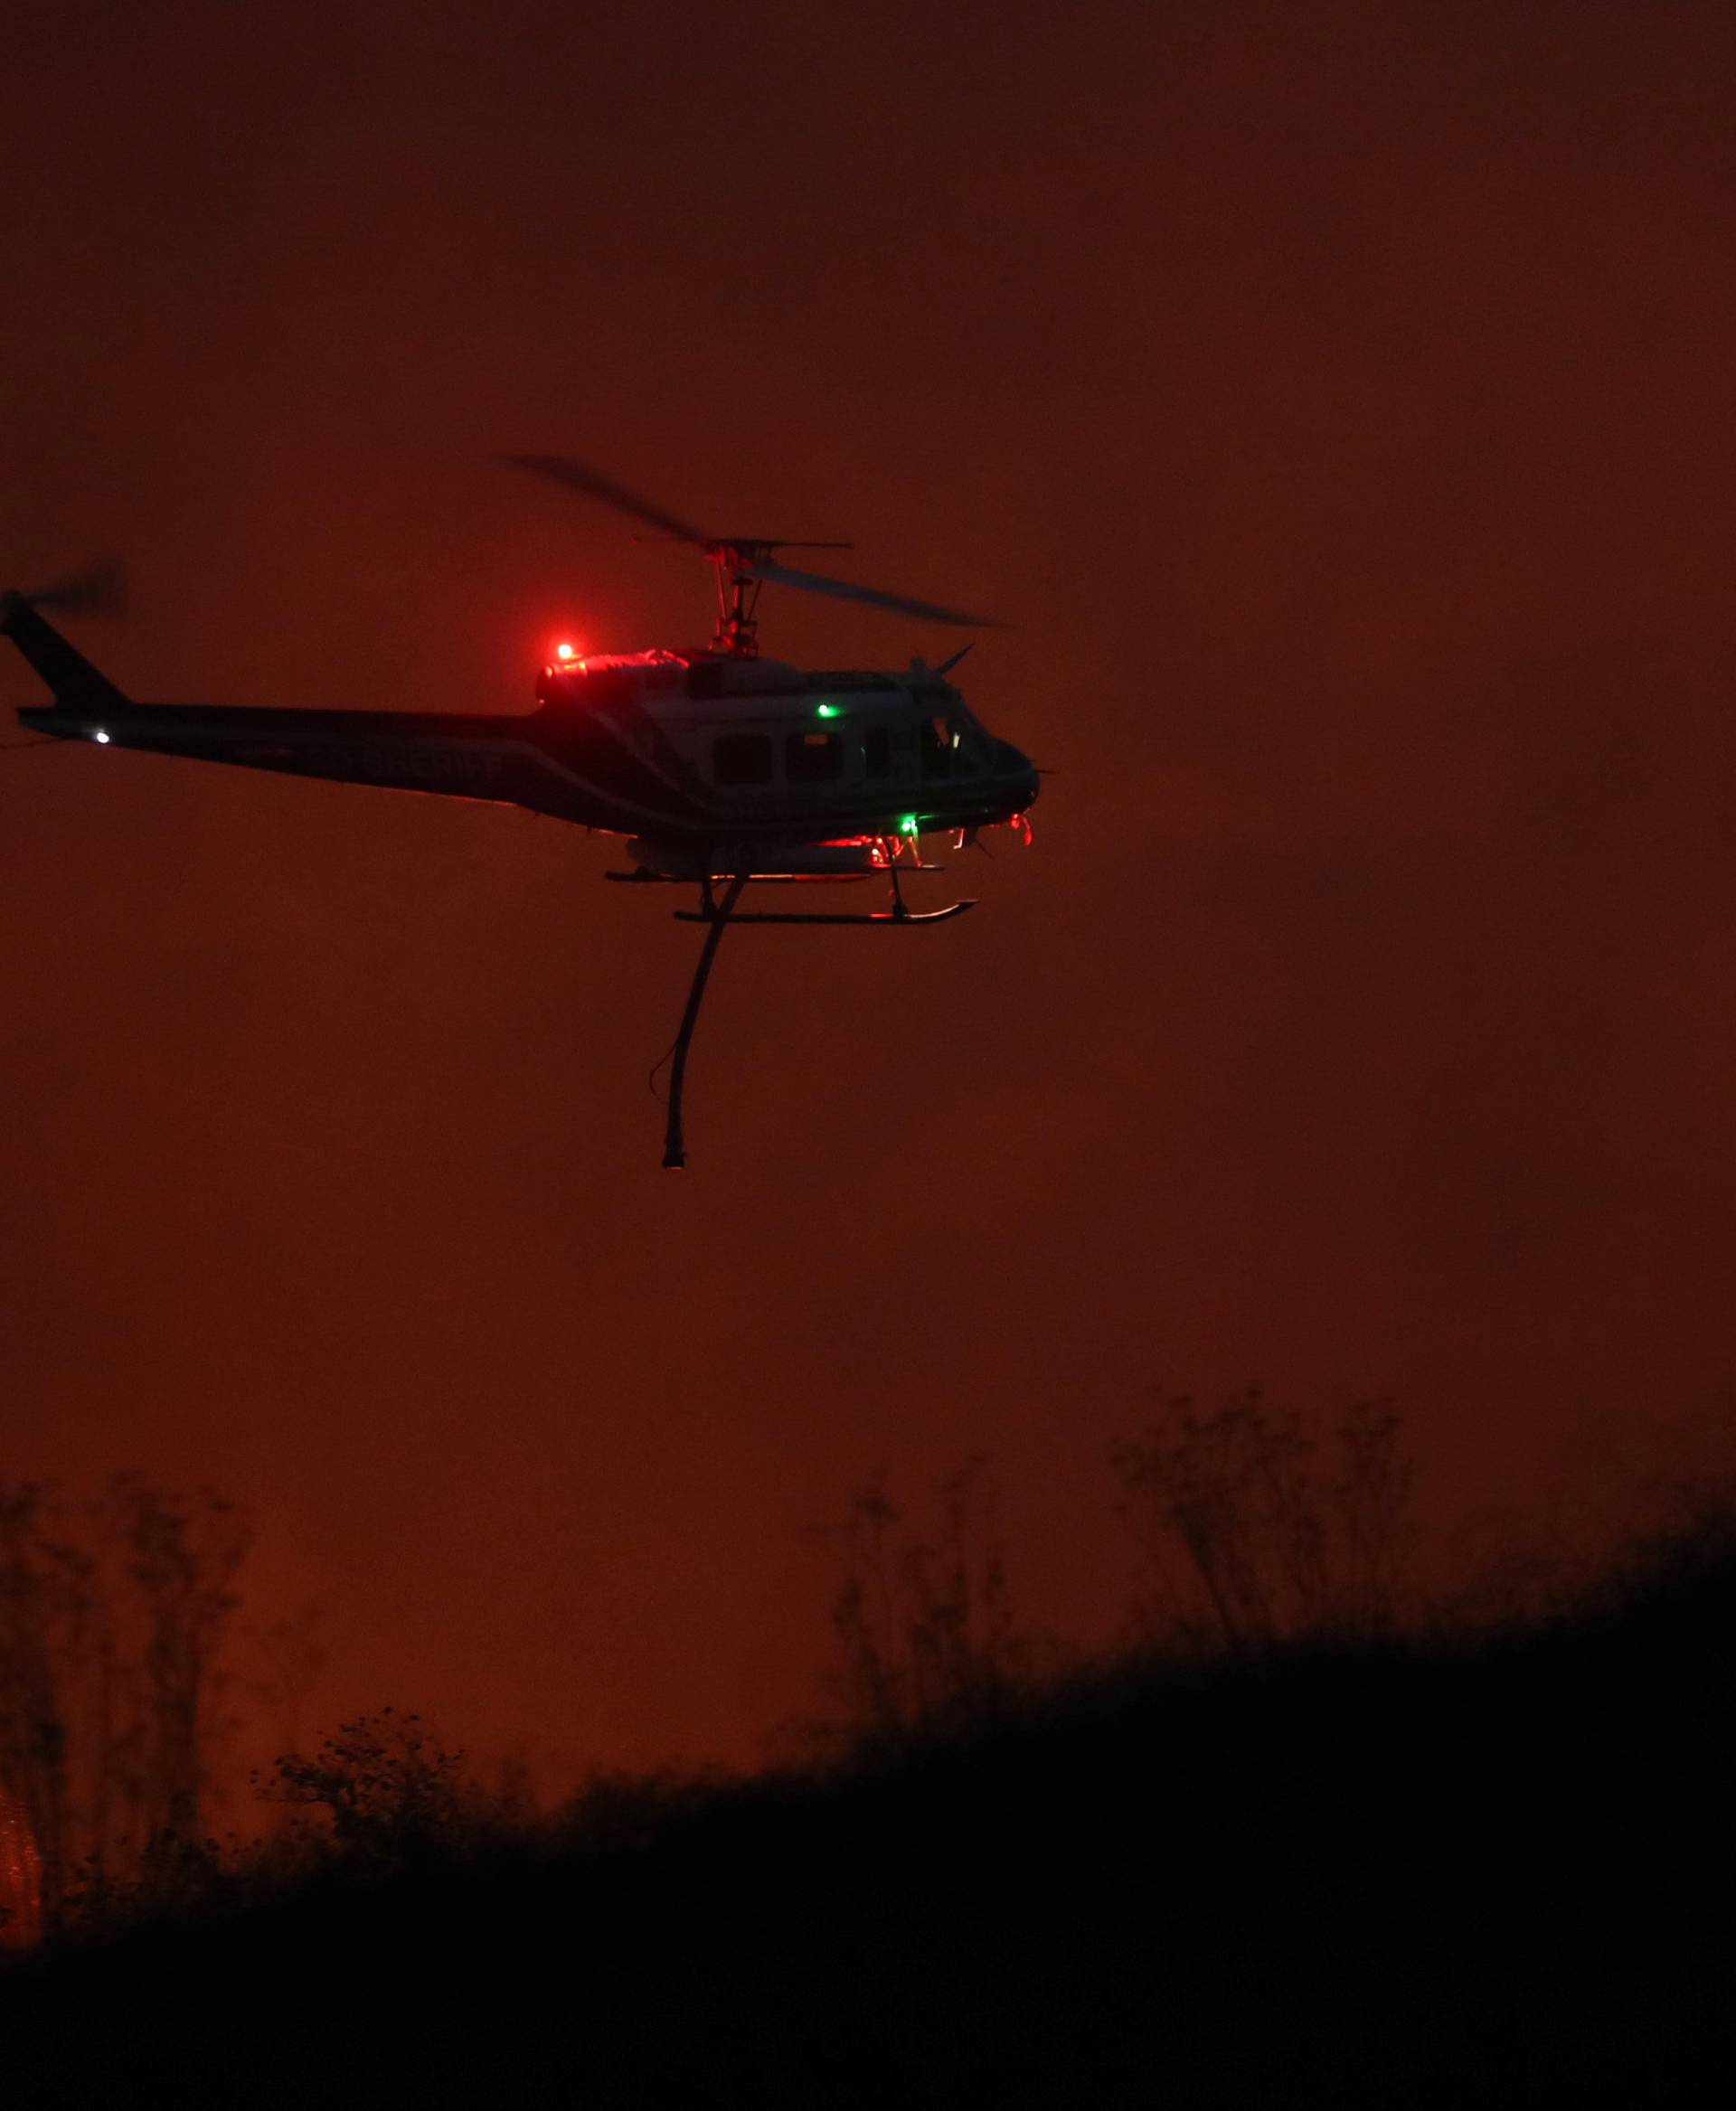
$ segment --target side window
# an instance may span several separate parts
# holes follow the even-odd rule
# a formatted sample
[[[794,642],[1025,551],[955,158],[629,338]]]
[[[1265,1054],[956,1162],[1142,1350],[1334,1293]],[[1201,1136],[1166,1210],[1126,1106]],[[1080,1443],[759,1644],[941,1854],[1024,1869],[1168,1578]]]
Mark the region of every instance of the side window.
[[[770,781],[772,774],[772,748],[769,737],[759,734],[722,735],[713,741],[712,773],[715,783],[725,786],[762,784]]]
[[[842,776],[844,755],[842,737],[835,733],[812,731],[788,735],[786,744],[786,776],[790,783],[808,783],[830,781]]]
[[[863,741],[864,774],[869,780],[884,779],[892,774],[892,747],[891,728],[884,725],[870,725],[863,730]]]
[[[942,777],[951,774],[954,759],[950,730],[945,718],[933,718],[923,721],[919,730],[919,741],[923,776],[929,777]]]

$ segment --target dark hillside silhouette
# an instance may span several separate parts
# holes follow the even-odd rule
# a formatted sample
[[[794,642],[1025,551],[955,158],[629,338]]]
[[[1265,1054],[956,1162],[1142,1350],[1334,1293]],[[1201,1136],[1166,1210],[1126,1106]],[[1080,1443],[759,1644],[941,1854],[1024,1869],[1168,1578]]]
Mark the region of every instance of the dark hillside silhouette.
[[[511,1839],[445,1809],[392,1865],[340,1859],[273,1899],[236,1878],[230,1903],[16,1965],[0,1986],[0,2031],[18,2103],[95,2106],[160,2100],[269,2106],[605,2103],[1185,2105],[1539,2103],[1553,2094],[1665,2103],[1727,2072],[1732,2031],[1732,1760],[1736,1758],[1736,1526],[1714,1520],[1686,1530],[1569,1612],[1511,1630],[1426,1640],[1287,1641],[1211,1661],[1134,1661],[1003,1704],[991,1724],[908,1738],[840,1766],[728,1785],[618,1784],[581,1802],[558,1828]]]

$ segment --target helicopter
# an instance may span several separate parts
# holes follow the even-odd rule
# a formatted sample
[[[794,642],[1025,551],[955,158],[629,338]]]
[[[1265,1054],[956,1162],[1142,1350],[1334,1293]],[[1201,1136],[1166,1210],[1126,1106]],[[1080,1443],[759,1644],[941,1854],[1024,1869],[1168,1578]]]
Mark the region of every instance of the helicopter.
[[[629,516],[651,535],[695,548],[715,570],[717,625],[706,646],[597,655],[563,643],[540,668],[531,712],[462,713],[136,702],[49,623],[45,612],[91,613],[118,602],[118,573],[109,566],[41,591],[0,593],[0,627],[51,692],[52,702],[17,710],[20,725],[45,736],[352,783],[508,804],[626,839],[628,869],[606,872],[613,882],[696,886],[697,904],[676,918],[708,927],[672,1055],[664,1166],[685,1165],[682,1096],[687,1057],[717,947],[729,923],[853,925],[910,929],[950,920],[976,905],[968,899],[919,912],[903,897],[904,875],[941,870],[923,858],[922,837],[945,830],[963,847],[1001,824],[1028,834],[1040,775],[1024,753],[986,731],[948,677],[970,646],[934,668],[915,658],[904,672],[805,670],[760,655],[756,604],[766,584],[824,594],[939,625],[989,629],[995,620],[783,564],[778,551],[852,545],[708,532],[571,457],[509,454],[501,462]],[[886,907],[868,912],[741,909],[748,885],[858,882],[878,876],[889,886]]]

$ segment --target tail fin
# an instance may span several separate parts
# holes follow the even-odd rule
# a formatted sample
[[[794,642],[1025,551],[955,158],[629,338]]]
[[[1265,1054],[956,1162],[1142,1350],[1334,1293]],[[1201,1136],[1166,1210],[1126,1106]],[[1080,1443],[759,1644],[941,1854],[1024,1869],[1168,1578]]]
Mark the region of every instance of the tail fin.
[[[0,596],[0,634],[10,639],[52,693],[58,708],[77,716],[113,716],[127,710],[130,701],[38,613],[25,596],[9,592]]]

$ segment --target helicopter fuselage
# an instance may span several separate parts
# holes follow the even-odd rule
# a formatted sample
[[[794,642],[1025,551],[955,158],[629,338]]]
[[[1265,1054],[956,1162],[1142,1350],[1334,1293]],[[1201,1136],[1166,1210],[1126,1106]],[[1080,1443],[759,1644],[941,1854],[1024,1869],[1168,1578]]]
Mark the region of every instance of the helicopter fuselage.
[[[986,825],[1020,816],[1037,796],[1037,773],[1023,753],[987,734],[945,678],[916,662],[908,673],[807,672],[774,661],[712,653],[597,655],[546,664],[538,681],[536,708],[526,713],[464,714],[133,702],[106,680],[33,609],[13,599],[0,612],[0,624],[55,693],[52,703],[18,711],[20,723],[48,735],[295,775],[509,804],[599,831],[638,838],[638,854],[655,865],[659,849],[702,863],[713,850],[868,841]]]

